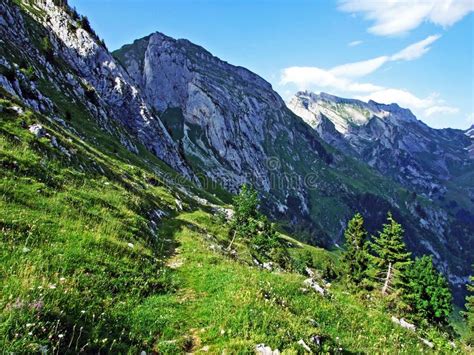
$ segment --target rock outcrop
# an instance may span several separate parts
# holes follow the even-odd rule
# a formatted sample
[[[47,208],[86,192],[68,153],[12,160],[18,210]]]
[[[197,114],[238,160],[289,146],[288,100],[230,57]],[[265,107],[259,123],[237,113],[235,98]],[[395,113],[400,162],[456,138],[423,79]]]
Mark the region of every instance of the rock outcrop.
[[[51,93],[38,87],[37,81],[42,83],[41,87],[49,86],[50,90],[61,91],[73,102],[78,101],[86,105],[91,114],[106,130],[113,131],[113,126],[118,123],[134,136],[142,144],[176,170],[192,179],[192,173],[182,159],[175,144],[159,119],[151,112],[127,73],[116,61],[91,30],[82,28],[73,10],[63,6],[57,6],[53,0],[44,0],[31,3],[30,12],[21,11],[11,0],[0,4],[0,32],[3,50],[0,54],[0,63],[3,68],[2,72],[10,71],[14,74],[9,78],[0,74],[0,85],[9,92],[21,98],[36,110],[53,113],[54,109],[51,101],[48,97]],[[14,62],[19,53],[25,65],[31,68],[39,80],[30,80],[18,70],[19,63]],[[131,151],[138,152],[137,148],[126,135],[122,133],[121,140]]]
[[[470,141],[463,131],[452,129],[433,129],[417,119],[410,110],[402,108],[395,104],[386,105],[371,101],[367,103],[359,100],[341,98],[324,93],[298,92],[288,103],[288,107],[315,129],[326,142],[367,163],[382,173],[391,177],[398,182],[420,193],[424,193],[430,197],[443,195],[446,191],[447,182],[458,174],[459,170],[474,170],[474,165],[467,152]]]

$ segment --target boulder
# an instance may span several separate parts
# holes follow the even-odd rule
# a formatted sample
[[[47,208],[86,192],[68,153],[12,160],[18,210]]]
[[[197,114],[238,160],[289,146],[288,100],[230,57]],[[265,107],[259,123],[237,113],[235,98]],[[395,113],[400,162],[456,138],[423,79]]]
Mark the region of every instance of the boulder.
[[[326,295],[326,290],[317,283],[314,279],[310,278],[307,279],[303,281],[304,285],[311,287],[314,290],[324,296]]]
[[[278,349],[272,350],[271,347],[267,346],[264,344],[258,344],[255,348],[255,350],[256,354],[263,355],[280,355],[280,351]]]
[[[33,124],[28,128],[29,130],[36,138],[40,138],[45,136],[47,134],[41,124]]]

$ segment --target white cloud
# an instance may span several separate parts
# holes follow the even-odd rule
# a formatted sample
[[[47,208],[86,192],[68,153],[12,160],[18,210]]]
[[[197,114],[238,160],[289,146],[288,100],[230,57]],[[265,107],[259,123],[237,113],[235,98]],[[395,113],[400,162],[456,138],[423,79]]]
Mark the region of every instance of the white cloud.
[[[312,84],[316,84],[323,87],[346,88],[347,91],[362,91],[366,92],[375,90],[377,86],[365,83],[357,83],[348,79],[362,77],[372,73],[382,67],[385,63],[393,61],[407,61],[417,59],[429,51],[429,46],[439,38],[439,35],[432,35],[423,40],[408,46],[392,56],[381,56],[367,60],[343,64],[329,69],[325,69],[317,67],[290,67],[283,70],[281,81],[282,86],[292,82],[301,88]]]
[[[372,100],[381,103],[389,104],[396,103],[403,107],[407,107],[414,111],[415,114],[424,118],[429,118],[438,115],[450,115],[458,113],[459,109],[445,104],[444,100],[440,99],[438,94],[433,93],[427,97],[423,98],[418,97],[406,90],[402,89],[386,88],[381,90],[375,91],[366,95],[359,95],[357,98],[364,101]]]
[[[351,63],[346,64],[334,67],[335,68],[330,69],[330,72],[337,76],[352,77],[359,77],[367,75],[377,70],[391,58],[387,56],[381,56],[375,58],[363,61]]]
[[[359,86],[366,89],[364,91],[372,90],[369,84],[353,83],[348,83],[347,79],[361,77],[373,73],[386,63],[392,61],[407,61],[417,59],[429,51],[429,46],[439,38],[439,35],[432,35],[421,41],[415,43],[405,48],[392,56],[381,56],[367,60],[340,65],[327,70],[316,67],[296,67],[286,68],[283,73],[282,82],[285,84],[292,82],[301,87],[313,83],[317,83],[325,87],[332,85],[336,87],[350,86],[351,92]]]
[[[435,115],[444,114],[455,114],[459,113],[459,109],[455,107],[447,106],[433,106],[424,110],[424,116],[426,117],[430,117]]]
[[[375,24],[369,28],[369,32],[378,35],[386,36],[403,34],[416,28],[424,22],[430,22],[443,27],[447,27],[452,25],[474,10],[474,0],[384,0],[340,0],[339,9],[346,12],[355,13],[362,13],[366,19],[370,20]]]
[[[360,40],[356,40],[351,42],[350,43],[349,41],[348,46],[353,47],[357,46],[363,43],[364,42]]]
[[[382,87],[371,84],[354,82],[346,78],[337,76],[330,71],[316,67],[291,67],[283,69],[280,83],[281,85],[294,84],[300,89],[304,89],[316,85],[323,88],[329,88],[343,90],[351,92],[370,92],[381,89]]]
[[[430,45],[436,41],[442,36],[438,35],[432,35],[427,37],[427,38],[423,40],[413,44],[405,48],[392,56],[391,59],[392,61],[401,60],[408,61],[416,59],[421,57],[431,49]]]
[[[441,37],[437,35],[432,35],[423,40],[413,44],[390,56],[381,56],[367,60],[340,65],[329,69],[314,67],[290,67],[282,70],[280,84],[283,85],[294,84],[300,90],[308,89],[313,91],[326,90],[341,96],[348,95],[365,101],[372,100],[385,104],[395,103],[412,110],[417,116],[425,119],[458,113],[460,109],[448,105],[435,93],[423,98],[419,97],[404,89],[388,88],[367,82],[363,82],[354,79],[363,77],[378,70],[386,63],[400,61],[409,61],[419,58],[430,50],[430,45]]]

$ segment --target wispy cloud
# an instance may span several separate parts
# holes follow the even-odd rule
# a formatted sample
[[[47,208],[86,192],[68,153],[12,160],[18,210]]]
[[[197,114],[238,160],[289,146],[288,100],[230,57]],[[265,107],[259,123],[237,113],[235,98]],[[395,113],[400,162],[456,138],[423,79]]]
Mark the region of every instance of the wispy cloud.
[[[300,89],[307,89],[313,86],[324,88],[341,90],[349,92],[363,92],[367,93],[382,89],[382,87],[368,83],[355,82],[345,77],[338,76],[331,72],[332,71],[316,67],[291,67],[283,69],[280,83],[281,85],[294,84]]]
[[[312,83],[327,86],[334,85],[335,83],[348,86],[350,91],[353,86],[347,80],[353,78],[362,77],[372,73],[379,69],[387,62],[400,61],[407,61],[417,59],[428,52],[431,44],[441,37],[438,35],[432,35],[423,40],[410,45],[398,52],[390,56],[386,55],[373,58],[366,60],[344,64],[328,69],[324,69],[316,67],[292,67],[284,69],[282,77],[282,84],[294,83],[300,86],[304,86]],[[352,83],[369,89],[371,85],[364,84]]]
[[[430,118],[437,115],[449,115],[456,114],[460,111],[458,108],[446,105],[445,101],[440,98],[438,94],[434,93],[426,97],[421,98],[404,89],[384,88],[365,95],[358,95],[357,98],[365,101],[372,100],[377,102],[389,104],[395,102],[401,106],[410,108],[411,110],[425,118]]]
[[[351,42],[350,43],[349,41],[348,46],[353,47],[360,45],[364,42],[360,40],[356,40]]]
[[[370,33],[383,36],[399,35],[410,31],[416,28],[425,22],[430,22],[443,27],[447,27],[452,25],[474,10],[474,1],[470,0],[413,0],[409,1],[405,0],[341,0],[339,4],[339,9],[353,14],[360,13],[367,19],[374,23],[369,29]]]
[[[436,41],[442,36],[438,35],[431,35],[425,39],[409,46],[405,48],[391,57],[391,60],[395,61],[400,60],[408,61],[416,59],[421,57],[431,49],[430,45]]]
[[[375,71],[388,61],[391,59],[387,56],[381,56],[375,58],[363,61],[355,62],[341,65],[330,69],[331,73],[337,76],[350,77],[359,77],[367,75]]]
[[[358,79],[377,71],[387,63],[391,62],[415,60],[427,53],[434,42],[439,39],[440,35],[433,35],[413,44],[392,55],[385,55],[362,61],[344,64],[328,69],[316,67],[290,67],[282,70],[280,85],[295,84],[299,89],[322,90],[327,90],[340,95],[347,94],[366,101],[371,100],[387,104],[395,102],[404,107],[410,108],[419,116],[426,118],[441,114],[455,114],[459,112],[458,108],[449,106],[435,93],[423,98],[418,97],[412,93],[404,89],[390,88],[362,81]]]

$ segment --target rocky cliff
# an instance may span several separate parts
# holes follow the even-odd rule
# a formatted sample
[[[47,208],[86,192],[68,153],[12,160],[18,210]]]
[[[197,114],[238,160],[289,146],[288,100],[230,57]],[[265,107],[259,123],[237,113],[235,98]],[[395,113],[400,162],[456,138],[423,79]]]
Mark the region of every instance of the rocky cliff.
[[[138,152],[137,148],[128,135],[133,135],[141,143],[172,167],[190,178],[192,174],[180,156],[174,143],[158,118],[151,113],[136,87],[132,85],[129,75],[116,61],[90,28],[82,23],[83,18],[66,6],[56,6],[54,0],[26,2],[22,5],[29,11],[21,11],[10,1],[0,3],[0,34],[2,39],[1,62],[3,75],[11,72],[11,76],[0,75],[0,82],[7,91],[22,98],[32,107],[43,112],[57,115],[53,102],[48,96],[55,92],[63,92],[73,102],[79,102],[87,107],[90,114],[108,131],[116,130],[124,144],[132,151]],[[127,129],[126,133],[116,128],[116,124]]]
[[[340,148],[346,153],[364,161],[381,172],[408,187],[432,197],[439,197],[446,193],[448,181],[454,178],[461,171],[474,170],[473,162],[469,158],[467,147],[472,143],[463,131],[452,129],[432,129],[414,116],[409,110],[401,108],[396,104],[386,105],[370,101],[366,103],[358,100],[341,98],[324,93],[298,92],[288,103],[288,107],[315,129],[326,142]]]
[[[348,219],[357,211],[364,213],[370,231],[380,228],[389,209],[405,227],[407,244],[416,253],[432,253],[453,284],[462,284],[470,270],[472,244],[469,226],[426,197],[417,196],[371,167],[324,142],[315,130],[287,108],[284,102],[266,81],[244,68],[231,65],[215,57],[204,49],[185,40],[175,40],[159,33],[153,34],[121,49],[112,56],[84,20],[71,9],[54,1],[21,2],[21,8],[10,1],[0,3],[0,31],[2,43],[0,50],[0,93],[5,92],[72,132],[81,125],[82,138],[107,139],[95,130],[97,126],[119,138],[132,154],[144,155],[147,149],[187,179],[199,176],[203,188],[216,191],[218,186],[235,193],[243,182],[252,182],[260,191],[265,211],[284,226],[295,230],[302,240],[332,248],[341,243],[342,231]],[[336,139],[339,132],[327,119],[327,125]],[[459,210],[462,219],[469,221],[469,212]],[[452,200],[465,205],[466,195]],[[345,146],[354,149],[346,141],[339,141]]]
[[[348,120],[333,121],[323,116],[305,115],[302,111],[291,112],[266,81],[243,68],[231,65],[215,57],[203,48],[184,40],[176,40],[157,32],[114,52],[142,92],[148,104],[157,111],[189,163],[207,182],[217,183],[232,191],[236,191],[241,183],[249,181],[255,184],[263,194],[266,211],[277,219],[299,229],[301,237],[312,242],[328,246],[340,242],[343,225],[354,211],[361,211],[367,219],[370,230],[379,226],[387,210],[393,210],[406,227],[408,243],[413,251],[433,254],[454,284],[465,283],[466,264],[462,262],[472,241],[464,237],[469,229],[460,228],[453,234],[456,219],[426,197],[420,197],[400,187],[398,179],[387,179],[358,159],[365,154],[363,142],[371,140],[369,133],[377,131],[382,139],[385,155],[395,143],[390,134],[392,128],[383,121],[390,116],[401,125],[417,124],[416,118],[398,105],[382,105],[371,103],[350,109],[345,116]],[[439,171],[440,179],[448,174],[445,164],[459,163],[457,142],[449,146],[449,163],[435,161],[430,169]],[[343,134],[369,123],[372,129],[363,135],[360,142],[347,140]],[[425,181],[423,177],[429,176],[423,165],[417,164],[413,175],[428,188],[434,188],[438,178]],[[401,146],[413,144],[413,149],[422,152],[428,142],[419,141],[412,135],[402,141]],[[387,169],[399,169],[405,158],[402,152],[397,168],[388,161],[383,161]],[[449,135],[441,132],[440,137],[449,142]],[[371,163],[369,164],[385,175],[386,171]],[[416,161],[411,160],[406,169],[411,170]],[[307,124],[297,115],[303,115]],[[439,150],[444,141],[437,144]],[[380,119],[371,119],[378,114]],[[336,99],[327,95],[328,100]]]

